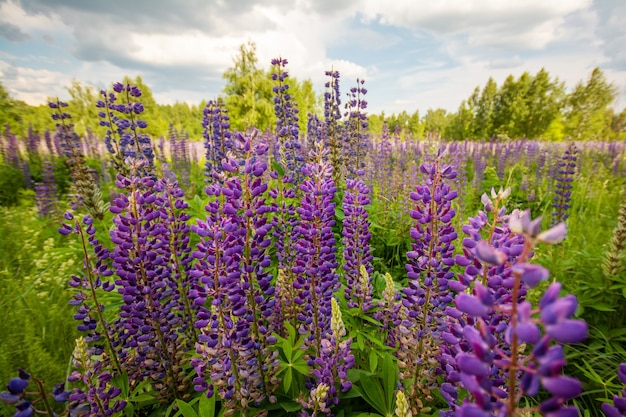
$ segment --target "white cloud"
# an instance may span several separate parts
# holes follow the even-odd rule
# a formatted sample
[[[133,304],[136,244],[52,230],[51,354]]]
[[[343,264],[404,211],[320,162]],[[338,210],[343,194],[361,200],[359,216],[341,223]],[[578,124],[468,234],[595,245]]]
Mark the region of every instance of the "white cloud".
[[[424,30],[440,36],[457,35],[466,35],[468,45],[475,47],[486,46],[533,49],[543,48],[550,42],[556,39],[564,17],[574,12],[588,8],[592,4],[591,0],[550,1],[540,0],[450,0],[428,1],[398,0],[391,2],[383,2],[376,0],[364,0],[364,6],[361,10],[366,19],[379,21],[383,24],[403,27],[415,30]]]
[[[0,78],[2,78],[5,88],[16,98],[32,105],[37,105],[46,102],[46,97],[53,97],[57,96],[63,99],[67,98],[68,94],[64,87],[71,83],[71,77],[63,73],[42,69],[34,69],[25,67],[16,66],[0,59]]]

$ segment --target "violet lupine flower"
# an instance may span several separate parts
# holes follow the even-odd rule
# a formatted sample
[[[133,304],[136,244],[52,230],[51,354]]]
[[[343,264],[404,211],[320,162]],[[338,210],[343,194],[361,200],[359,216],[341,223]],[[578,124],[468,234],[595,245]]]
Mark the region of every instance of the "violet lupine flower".
[[[420,171],[427,176],[424,185],[417,186],[410,196],[415,205],[409,214],[416,222],[410,233],[413,239],[412,250],[406,253],[409,261],[406,266],[408,277],[408,287],[403,290],[404,297],[402,301],[403,307],[400,312],[401,321],[397,331],[398,347],[396,353],[400,370],[400,376],[405,386],[413,413],[428,412],[426,403],[432,399],[431,392],[438,363],[439,328],[444,317],[443,310],[451,300],[448,290],[448,280],[454,276],[450,269],[454,262],[453,256],[454,245],[457,235],[451,223],[456,213],[451,204],[458,194],[447,183],[457,176],[452,166],[440,166],[441,151],[433,164],[425,163],[421,165]]]
[[[103,367],[103,363],[92,356],[86,342],[82,337],[76,340],[76,346],[73,354],[72,363],[74,369],[68,377],[68,383],[83,383],[83,388],[75,387],[68,398],[70,402],[69,407],[70,415],[77,415],[91,417],[111,416],[115,413],[123,411],[127,404],[125,400],[119,398],[121,389],[112,385],[112,374]]]
[[[613,400],[613,406],[608,403],[603,403],[601,408],[606,417],[621,417],[626,416],[626,362],[619,365],[617,373],[619,379],[624,386],[621,392],[621,396],[614,395]]]
[[[378,304],[378,308],[373,317],[380,322],[384,330],[384,335],[386,336],[385,345],[389,346],[396,349],[400,340],[400,335],[398,330],[402,320],[400,317],[400,311],[402,307],[401,301],[402,297],[400,292],[396,290],[394,281],[392,277],[389,273],[385,273],[385,288],[382,293],[382,297]]]
[[[299,292],[294,302],[302,307],[298,317],[301,324],[299,330],[306,338],[306,343],[313,348],[312,358],[318,357],[321,351],[321,341],[330,330],[331,302],[332,295],[338,288],[339,284],[337,272],[336,247],[333,233],[335,206],[333,201],[336,189],[331,177],[332,166],[324,161],[324,149],[318,149],[318,163],[306,165],[303,171],[305,178],[299,187],[303,194],[301,205],[297,210],[300,216],[300,222],[294,229],[294,233],[297,237],[295,248],[298,254],[292,271],[296,274],[296,280],[293,285]]]
[[[19,169],[21,165],[21,156],[20,156],[18,140],[15,134],[11,133],[9,123],[5,127],[5,132],[4,137],[7,142],[6,149],[3,153],[3,161],[8,165],[14,168]]]
[[[554,210],[552,214],[552,225],[567,220],[569,205],[571,199],[572,185],[576,171],[576,163],[578,150],[575,143],[573,142],[568,145],[562,158],[558,163],[557,175],[555,181],[555,194],[553,206]]]
[[[357,79],[357,86],[351,88],[348,94],[348,101],[346,105],[345,140],[344,149],[344,159],[348,177],[355,178],[364,174],[365,160],[369,136],[368,131],[368,117],[365,111],[367,107],[367,101],[363,98],[367,93],[367,89],[363,86],[364,80]]]
[[[93,225],[93,218],[85,216],[81,222],[75,221],[72,213],[66,212],[64,217],[67,222],[74,221],[73,225],[64,222],[58,232],[64,235],[75,233],[80,236],[83,252],[84,267],[86,271],[82,277],[73,275],[69,283],[71,287],[79,289],[68,303],[78,309],[73,319],[79,321],[78,330],[85,333],[85,342],[93,344],[91,349],[93,353],[102,353],[103,349],[99,345],[104,342],[108,360],[118,375],[123,374],[116,346],[117,343],[113,327],[105,318],[103,313],[104,307],[98,298],[100,289],[110,293],[114,288],[113,283],[109,282],[107,277],[113,275],[107,264],[110,255],[109,251],[95,238],[96,229]],[[87,250],[88,246],[92,247],[96,260],[93,264],[92,259]]]
[[[294,244],[298,238],[294,234],[294,230],[298,223],[298,217],[296,212],[297,190],[294,184],[293,178],[288,175],[280,177],[278,173],[272,172],[271,177],[275,179],[276,186],[268,191],[268,195],[272,200],[271,207],[275,214],[272,219],[272,235],[278,263],[277,267],[278,271],[275,289],[275,327],[280,335],[287,337],[287,331],[283,323],[290,323],[294,328],[298,327],[297,315],[300,308],[295,302],[295,296],[297,292],[293,285],[296,276],[293,271],[297,254]]]
[[[531,304],[520,299],[519,292],[525,286],[534,286],[549,277],[546,269],[525,263],[533,247],[537,242],[556,243],[564,237],[565,232],[561,225],[542,233],[539,229],[541,220],[532,221],[527,211],[520,216],[517,212],[511,215],[508,223],[512,232],[524,237],[522,252],[512,263],[503,252],[481,241],[475,245],[475,255],[481,262],[492,265],[509,263],[513,280],[510,298],[500,301],[495,299],[493,292],[488,289],[499,283],[488,282],[489,288],[478,281],[474,282],[472,294],[461,292],[455,298],[455,307],[447,310],[450,315],[459,319],[452,327],[458,332],[448,332],[442,337],[453,349],[456,369],[448,368],[448,382],[442,386],[442,394],[451,404],[457,415],[514,415],[517,410],[517,401],[522,395],[535,396],[541,384],[551,394],[550,398],[539,405],[538,409],[544,416],[559,412],[566,416],[576,412],[576,408],[563,405],[566,401],[580,394],[582,386],[578,380],[562,375],[565,359],[561,344],[582,342],[587,336],[587,327],[584,321],[572,319],[577,306],[575,297],[571,295],[559,298],[560,284],[554,283],[546,291],[539,304],[540,316],[535,318]],[[458,397],[450,382],[460,383],[471,395],[457,406]],[[526,355],[520,350],[522,344],[535,347]],[[494,311],[502,316],[497,326],[492,320]],[[542,324],[544,335],[537,322]],[[552,340],[560,344],[553,345]]]
[[[35,184],[36,202],[39,215],[43,217],[53,216],[55,212],[58,197],[55,178],[54,175],[54,166],[52,162],[48,161],[44,161],[43,166],[43,182]]]
[[[325,72],[325,76],[329,77],[329,81],[325,83],[326,90],[324,94],[324,122],[325,130],[324,134],[325,144],[328,150],[328,159],[333,169],[332,177],[335,184],[339,185],[343,177],[343,157],[342,153],[343,139],[343,130],[340,123],[341,115],[340,107],[341,103],[340,95],[339,82],[340,75],[338,71],[331,70]]]
[[[12,416],[23,417],[28,417],[37,414],[44,414],[52,415],[54,411],[47,397],[52,397],[58,403],[62,403],[67,402],[70,394],[70,391],[65,391],[63,383],[56,384],[50,394],[47,392],[43,381],[33,377],[22,369],[19,369],[18,377],[12,378],[7,385],[7,391],[0,392],[0,401],[6,404],[15,406],[16,411]],[[27,392],[26,389],[32,380],[37,386],[37,391],[33,392]],[[39,403],[43,403],[44,410],[38,410],[35,406]]]
[[[309,113],[307,117],[306,150],[305,148],[306,156],[307,154],[306,162],[309,163],[313,162],[313,152],[316,147],[316,143],[320,142],[324,142],[324,135],[325,127],[324,122],[317,116],[319,115]]]
[[[138,87],[116,82],[113,86],[113,91],[109,92],[105,90],[100,91],[101,99],[97,101],[96,107],[101,109],[98,114],[100,118],[100,125],[106,128],[105,141],[108,150],[112,155],[111,161],[118,172],[125,176],[134,175],[148,175],[154,170],[154,154],[150,138],[147,134],[141,133],[141,129],[148,127],[146,122],[138,118],[144,110],[143,104],[136,100],[143,94]],[[131,167],[127,166],[127,158],[142,160],[144,164],[130,164],[135,168],[139,167],[142,172],[130,172]]]
[[[354,357],[351,353],[350,347],[352,339],[341,340],[345,337],[346,332],[339,306],[335,298],[331,298],[331,331],[325,338],[321,340],[321,350],[319,356],[314,359],[313,377],[315,377],[315,386],[325,385],[329,387],[326,397],[326,406],[337,405],[339,402],[338,392],[348,392],[352,386],[351,382],[347,379],[347,370],[354,366]]]
[[[84,159],[80,137],[75,132],[72,124],[67,121],[72,117],[61,109],[67,107],[67,104],[58,100],[49,103],[49,107],[56,110],[52,116],[53,120],[57,121],[57,130],[55,136],[55,141],[58,141],[70,169],[70,175],[73,183],[72,188],[73,200],[70,204],[75,211],[84,208],[88,214],[97,219],[102,219],[106,211],[107,207],[103,200],[101,191]]]
[[[208,215],[205,221],[201,221],[192,229],[202,238],[193,256],[199,260],[193,275],[200,279],[200,284],[195,290],[195,304],[200,306],[195,326],[202,331],[195,349],[202,357],[191,360],[198,376],[194,380],[196,391],[207,391],[207,396],[212,396],[216,388],[225,405],[231,412],[248,409],[250,405],[258,405],[266,398],[274,402],[273,392],[279,383],[275,376],[278,369],[277,352],[269,347],[276,341],[271,334],[274,330],[273,288],[270,284],[271,278],[267,270],[270,264],[268,249],[270,226],[267,215],[271,210],[265,203],[264,194],[268,186],[262,179],[267,166],[259,157],[268,149],[262,145],[252,149],[251,138],[246,138],[244,148],[248,154],[240,176],[236,175],[240,168],[237,161],[230,159],[223,163],[223,169],[231,175],[222,185],[216,183],[205,188],[210,200],[206,208]]]
[[[117,322],[120,344],[120,357],[130,378],[139,380],[149,378],[155,381],[152,385],[162,399],[172,399],[178,390],[184,390],[185,378],[183,354],[190,349],[193,341],[192,321],[193,313],[187,293],[191,281],[189,275],[189,233],[185,223],[190,217],[181,211],[186,205],[182,199],[183,195],[177,183],[171,184],[166,180],[155,181],[150,177],[137,177],[127,178],[118,174],[116,185],[125,192],[112,203],[111,210],[115,215],[110,239],[116,244],[111,254],[113,268],[117,277],[115,283],[123,301]],[[185,333],[192,338],[181,338]]]
[[[361,309],[367,312],[372,306],[372,287],[370,278],[373,271],[371,264],[372,258],[369,241],[371,237],[369,229],[370,224],[366,207],[370,202],[369,197],[370,189],[361,179],[347,179],[343,204],[344,218],[342,231],[344,248],[344,265],[346,285],[345,296],[348,301],[348,307]]]
[[[223,171],[222,166],[222,161],[226,156],[228,151],[232,149],[233,144],[231,136],[229,117],[225,108],[221,100],[216,101],[210,100],[203,111],[203,116],[202,125],[204,129],[203,134],[205,140],[204,144],[206,151],[205,178],[208,182],[212,182],[220,178],[219,174]]]
[[[299,139],[298,110],[293,101],[290,93],[289,95],[289,86],[286,82],[288,77],[288,73],[285,68],[288,62],[286,59],[279,58],[271,60],[272,68],[272,80],[277,84],[273,87],[274,97],[274,112],[277,119],[275,133],[276,131],[277,144],[280,164],[283,166],[286,174],[298,181],[304,160]]]

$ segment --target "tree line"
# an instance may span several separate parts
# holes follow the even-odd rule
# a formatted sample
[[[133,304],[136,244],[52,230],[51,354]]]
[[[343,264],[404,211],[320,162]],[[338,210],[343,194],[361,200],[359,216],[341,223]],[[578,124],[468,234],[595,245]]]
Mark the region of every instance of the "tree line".
[[[444,109],[428,109],[422,117],[418,111],[387,115],[383,113],[369,115],[370,132],[381,135],[385,122],[390,130],[404,137],[421,138],[429,136],[436,136],[450,140],[527,138],[557,141],[569,138],[580,140],[613,140],[626,138],[626,107],[618,114],[611,106],[617,95],[617,87],[608,82],[600,68],[595,68],[588,79],[580,82],[568,94],[565,84],[542,69],[534,75],[525,72],[517,78],[510,74],[499,87],[491,77],[482,88],[477,86],[469,97],[462,101],[457,111],[451,114]],[[275,122],[271,70],[259,67],[255,43],[249,42],[241,45],[231,67],[224,72],[225,85],[219,98],[230,114],[232,128],[238,130],[253,126],[262,130],[273,129]],[[202,138],[202,127],[198,120],[207,101],[195,105],[184,102],[158,104],[152,92],[139,75],[133,79],[127,76],[123,81],[138,86],[143,92],[142,99],[146,109],[144,118],[148,124],[147,133],[154,137],[166,136],[170,126],[196,140]],[[32,106],[12,97],[0,83],[0,126],[9,125],[12,132],[25,136],[29,128],[39,133],[51,128],[50,112],[47,105]],[[77,132],[81,134],[90,130],[97,134],[101,131],[98,121],[96,103],[100,94],[95,88],[74,80],[67,89],[70,96],[69,104]],[[305,131],[308,113],[321,114],[321,97],[316,96],[311,79],[300,81],[290,76],[290,94],[300,110],[300,129]]]
[[[617,113],[611,106],[617,96],[617,88],[607,81],[604,74],[599,68],[595,68],[587,80],[578,82],[573,90],[567,94],[565,84],[552,76],[543,68],[534,75],[524,72],[519,78],[509,75],[500,87],[491,77],[481,89],[478,85],[469,97],[461,103],[456,113],[449,113],[444,109],[429,109],[422,118],[417,110],[412,115],[405,111],[387,116],[383,113],[370,116],[370,125],[373,132],[380,133],[385,122],[391,132],[396,131],[405,136],[417,137],[436,136],[451,140],[475,139],[480,140],[518,138],[540,139],[558,141],[568,138],[579,140],[609,140],[626,139],[626,108]]]

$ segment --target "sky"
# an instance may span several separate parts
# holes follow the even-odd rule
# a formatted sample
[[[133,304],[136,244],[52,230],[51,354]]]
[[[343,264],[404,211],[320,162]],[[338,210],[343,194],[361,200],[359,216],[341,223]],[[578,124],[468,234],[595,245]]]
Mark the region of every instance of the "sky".
[[[342,92],[354,86],[358,77],[365,80],[369,113],[425,112],[430,108],[442,108],[455,113],[461,102],[492,76],[499,86],[509,74],[519,77],[525,70],[533,74],[544,68],[571,90],[578,82],[587,80],[594,67],[600,67],[619,92],[614,107],[619,110],[626,106],[626,0],[214,0],[0,0],[0,81],[14,97],[33,105],[44,103],[48,96],[68,98],[67,88],[74,80],[103,89],[127,75],[141,75],[159,103],[166,104],[182,101],[194,104],[217,97],[224,87],[223,72],[232,65],[240,44],[255,41],[260,68],[268,69],[272,58],[287,57],[289,73],[299,79],[311,79],[318,93],[324,91],[325,71],[332,68],[340,72]]]

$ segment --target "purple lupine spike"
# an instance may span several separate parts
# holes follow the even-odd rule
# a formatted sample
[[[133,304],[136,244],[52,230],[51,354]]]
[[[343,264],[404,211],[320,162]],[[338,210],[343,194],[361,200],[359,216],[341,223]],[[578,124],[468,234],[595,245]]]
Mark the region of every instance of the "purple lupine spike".
[[[186,206],[182,192],[176,183],[172,184],[167,180],[156,181],[149,177],[134,177],[128,178],[118,175],[117,183],[124,192],[113,203],[111,211],[117,215],[113,218],[114,227],[110,235],[115,246],[111,254],[112,266],[117,277],[115,283],[123,301],[116,324],[120,342],[120,355],[125,362],[125,368],[130,378],[137,379],[149,378],[162,381],[152,385],[162,399],[170,399],[176,396],[176,392],[185,388],[185,378],[183,353],[191,349],[196,334],[193,328],[194,308],[189,299],[188,288],[193,282],[190,271],[188,215],[182,211]]]
[[[298,109],[289,92],[289,86],[286,81],[288,77],[288,73],[285,68],[288,63],[286,59],[277,58],[271,60],[272,66],[272,80],[277,84],[273,87],[274,97],[274,111],[277,120],[275,129],[276,139],[276,144],[278,148],[279,162],[284,169],[286,174],[293,178],[297,184],[301,176],[300,172],[304,164],[304,160],[299,139]]]
[[[324,134],[325,145],[328,150],[328,159],[333,169],[332,177],[335,184],[340,184],[343,178],[343,159],[342,152],[343,136],[344,132],[340,123],[341,115],[340,107],[341,103],[340,94],[339,81],[340,75],[338,71],[331,70],[324,73],[329,79],[325,84],[326,90],[324,94],[324,125],[325,129]]]
[[[202,331],[195,348],[201,357],[191,360],[198,376],[194,379],[196,391],[206,391],[210,397],[215,389],[227,408],[244,410],[253,405],[259,405],[265,398],[275,402],[273,392],[276,388],[277,352],[269,347],[276,339],[271,335],[274,330],[273,305],[274,288],[270,285],[271,277],[266,269],[271,265],[268,252],[270,227],[268,216],[270,209],[265,203],[264,193],[268,189],[262,178],[267,167],[260,157],[267,150],[266,146],[252,146],[251,138],[244,138],[244,149],[249,151],[242,168],[235,160],[228,160],[223,164],[229,175],[222,185],[215,183],[205,188],[210,200],[206,208],[208,215],[205,221],[201,221],[192,229],[202,238],[194,255],[198,260],[194,274],[200,280],[194,303],[199,306],[198,319],[194,325]]]
[[[331,299],[339,284],[338,280],[335,241],[332,229],[334,225],[335,204],[333,200],[336,190],[333,180],[330,176],[332,168],[329,164],[323,161],[323,151],[318,156],[318,164],[308,164],[303,170],[305,178],[299,187],[303,194],[301,205],[297,210],[300,216],[299,224],[294,228],[294,233],[297,237],[295,248],[298,254],[292,271],[297,277],[293,285],[299,293],[294,301],[301,309],[297,317],[301,323],[299,331],[306,336],[306,343],[313,348],[312,357],[318,357],[321,350],[321,341],[330,330]]]
[[[483,281],[479,279],[481,265],[471,261],[471,251],[475,252],[475,261],[491,257],[476,252],[483,244],[467,244],[480,238],[480,230],[489,223],[483,213],[463,228],[471,237],[465,244],[465,256],[458,258],[466,268],[466,276],[459,275],[459,280],[464,283],[455,299],[456,309],[449,309],[449,329],[443,338],[449,348],[443,349],[442,360],[450,385],[446,397],[453,411],[460,415],[469,413],[491,415],[514,415],[519,397],[536,395],[541,384],[552,396],[540,404],[539,410],[546,415],[569,415],[576,408],[563,405],[566,401],[580,394],[582,386],[577,379],[561,375],[566,362],[562,346],[555,343],[574,343],[582,341],[587,336],[587,327],[583,320],[572,320],[577,304],[574,296],[558,297],[560,286],[557,282],[550,286],[539,304],[540,312],[538,316],[530,304],[522,298],[526,286],[547,278],[547,271],[527,263],[534,245],[542,241],[537,237],[542,234],[527,212],[520,216],[516,214],[514,222],[508,221],[512,229],[500,231],[497,223],[502,222],[504,213],[500,211],[495,217],[488,241],[508,257],[508,262],[496,265],[483,262]],[[459,405],[457,396],[450,393],[455,384],[461,384],[472,396]],[[512,246],[510,237],[505,241],[497,235],[503,232],[523,241]],[[492,212],[498,212],[500,194],[494,194],[496,199]],[[475,266],[476,272],[468,276],[467,268]],[[521,350],[521,344],[535,347],[525,350]],[[473,295],[464,290],[473,286]]]
[[[568,210],[569,210],[574,178],[577,171],[577,159],[578,149],[575,143],[571,142],[566,149],[564,154],[558,164],[558,168],[555,187],[555,194],[553,206],[554,210],[552,214],[552,225],[566,221],[568,217]]]
[[[55,214],[57,201],[58,197],[56,183],[54,175],[54,166],[52,162],[48,161],[44,161],[43,166],[43,182],[35,184],[36,202],[39,216],[46,217],[52,216]]]
[[[220,174],[223,170],[222,165],[222,161],[233,147],[232,134],[230,130],[230,119],[224,106],[220,99],[216,101],[210,100],[203,111],[202,127],[203,126],[204,145],[206,149],[205,180],[211,183],[220,179]]]
[[[345,162],[346,174],[348,178],[355,178],[364,174],[365,161],[365,157],[369,135],[368,133],[368,117],[365,111],[367,108],[367,102],[364,98],[368,91],[363,86],[364,80],[357,79],[357,86],[350,89],[346,105],[345,140],[343,147],[343,157]]]
[[[344,218],[342,231],[344,250],[344,265],[346,285],[345,296],[348,301],[348,307],[361,309],[367,312],[372,306],[372,290],[371,277],[373,270],[371,263],[373,256],[371,255],[369,242],[371,237],[369,229],[370,224],[366,207],[370,202],[369,197],[370,189],[361,179],[347,179],[343,204]]]
[[[137,100],[141,95],[141,91],[135,86],[118,83],[114,83],[112,92],[104,90],[100,91],[100,98],[95,105],[99,109],[100,125],[106,128],[105,135],[105,142],[108,150],[111,155],[111,160],[117,172],[125,176],[136,175],[150,175],[154,168],[154,154],[150,137],[140,130],[147,128],[147,123],[137,117],[144,111],[143,104]],[[142,161],[142,163],[131,163],[130,160]]]

